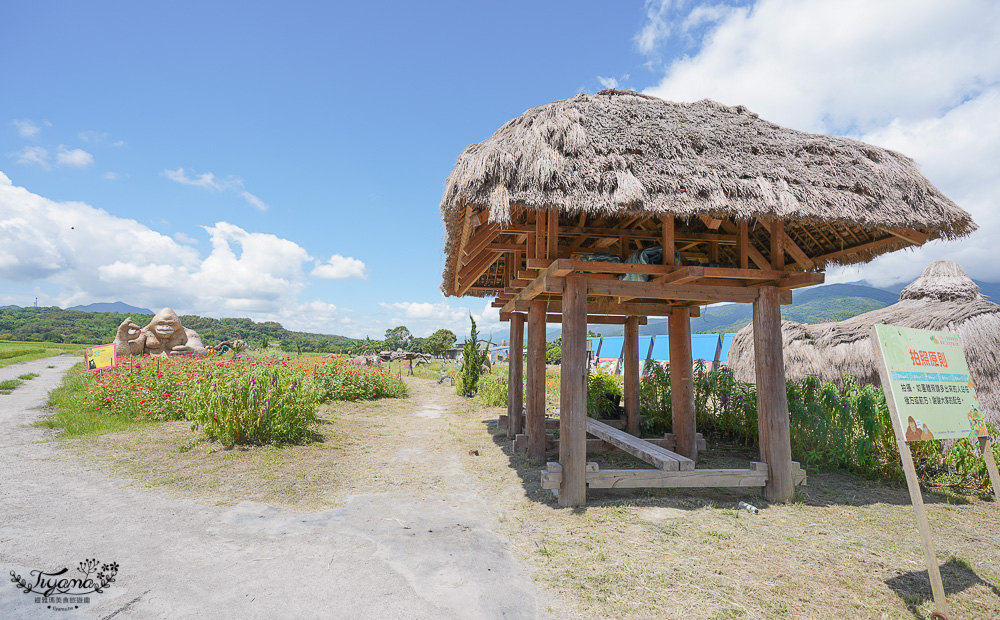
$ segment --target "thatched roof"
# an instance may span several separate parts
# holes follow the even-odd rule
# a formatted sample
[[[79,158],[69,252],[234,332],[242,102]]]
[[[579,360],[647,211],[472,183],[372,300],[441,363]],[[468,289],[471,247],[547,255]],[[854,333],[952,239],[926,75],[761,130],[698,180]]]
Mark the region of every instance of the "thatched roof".
[[[787,321],[781,322],[786,378],[796,381],[815,374],[825,381],[840,382],[845,374],[854,375],[862,383],[880,383],[870,336],[871,325],[883,324],[922,329],[956,332],[961,337],[974,385],[988,421],[1000,425],[1000,305],[987,300],[960,266],[952,261],[938,261],[927,266],[920,277],[904,289],[899,302],[891,306],[856,316],[844,321],[808,325]],[[754,381],[753,325],[744,328],[735,336],[729,355],[730,365],[739,381]]]

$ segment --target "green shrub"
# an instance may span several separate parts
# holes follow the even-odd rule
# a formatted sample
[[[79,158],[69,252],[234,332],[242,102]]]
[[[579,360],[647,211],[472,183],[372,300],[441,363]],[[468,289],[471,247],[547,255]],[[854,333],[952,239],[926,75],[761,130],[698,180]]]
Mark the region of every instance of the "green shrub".
[[[337,359],[333,359],[314,368],[313,381],[317,395],[321,401],[350,401],[405,397],[408,392],[404,381],[390,374],[387,369],[375,366],[359,366]]]
[[[475,320],[470,313],[471,328],[469,337],[463,345],[463,358],[460,369],[461,380],[456,382],[458,393],[463,396],[471,397],[476,395],[478,388],[478,382],[482,373],[482,367],[486,362],[489,356],[488,345],[486,350],[480,351],[478,345],[478,332]]]
[[[490,374],[484,375],[479,378],[476,399],[484,406],[489,406],[493,407],[502,406],[506,406],[508,402],[508,377],[507,373],[496,372]]]
[[[306,382],[306,375],[303,371],[277,367],[266,364],[251,364],[243,367],[241,372],[209,372],[191,387],[187,400],[192,430],[203,429],[207,436],[227,446],[238,444],[291,443],[303,442],[308,439],[316,422],[317,395]]]
[[[619,401],[623,393],[622,385],[617,377],[602,369],[597,369],[588,376],[588,392],[587,396],[588,408],[588,416],[599,418],[612,417],[618,413],[615,397],[617,396]]]
[[[545,357],[546,357],[546,363],[555,365],[561,363],[561,347],[552,347],[547,349]]]

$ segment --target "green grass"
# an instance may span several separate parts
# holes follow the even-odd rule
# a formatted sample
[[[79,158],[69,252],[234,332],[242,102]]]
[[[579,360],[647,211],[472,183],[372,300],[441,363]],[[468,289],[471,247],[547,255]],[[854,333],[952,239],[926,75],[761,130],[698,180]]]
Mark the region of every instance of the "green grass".
[[[87,345],[45,342],[26,342],[0,341],[0,367],[22,362],[30,361],[67,353],[83,356]]]
[[[40,376],[38,373],[25,373],[27,374],[20,375],[18,378],[22,380],[30,380]]]
[[[13,379],[0,382],[0,394],[4,395],[8,395],[16,388],[24,382],[17,379]]]
[[[59,439],[97,435],[133,429],[150,423],[143,420],[134,420],[126,416],[112,416],[96,409],[87,402],[87,391],[88,375],[82,364],[76,364],[65,374],[63,385],[51,392],[48,404],[58,412],[43,420],[38,421],[33,425],[61,430]]]

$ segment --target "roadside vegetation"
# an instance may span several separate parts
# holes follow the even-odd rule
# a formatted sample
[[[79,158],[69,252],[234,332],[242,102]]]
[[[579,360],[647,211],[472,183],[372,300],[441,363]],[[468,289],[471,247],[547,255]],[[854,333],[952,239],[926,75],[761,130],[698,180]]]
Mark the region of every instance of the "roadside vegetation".
[[[85,345],[48,342],[19,342],[4,340],[0,340],[0,367],[62,354],[84,355]]]

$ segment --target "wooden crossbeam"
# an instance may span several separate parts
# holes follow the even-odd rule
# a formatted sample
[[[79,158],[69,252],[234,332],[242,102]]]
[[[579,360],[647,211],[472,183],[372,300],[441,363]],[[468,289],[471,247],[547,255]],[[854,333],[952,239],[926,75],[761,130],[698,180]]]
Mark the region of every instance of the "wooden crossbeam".
[[[474,257],[499,234],[500,225],[494,223],[488,223],[484,228],[474,234],[466,245],[462,256],[469,257]]]
[[[662,317],[669,316],[673,309],[679,305],[662,302],[619,303],[612,299],[603,298],[588,301],[587,308],[588,315],[610,315],[652,317]],[[540,296],[535,299],[545,299],[546,310],[550,313],[562,314],[562,304],[559,298],[551,297],[545,298]],[[512,311],[521,312],[526,311],[532,300],[512,300],[514,305]],[[700,308],[696,306],[687,306],[691,317],[700,316]],[[509,302],[493,302],[492,307],[505,308]]]
[[[704,215],[699,218],[710,230],[716,230],[722,225],[722,220],[713,217],[709,215]]]
[[[617,297],[665,299],[708,302],[730,302],[751,303],[757,299],[756,289],[697,285],[678,285],[663,283],[608,280],[596,280],[589,283],[588,292],[593,295],[607,295]],[[789,294],[787,303],[792,303]]]
[[[884,228],[879,228],[879,229],[901,239],[905,240],[916,245],[922,245],[927,241],[928,235],[915,230],[895,228]]]
[[[623,325],[628,317],[624,316],[592,315],[588,314],[587,323],[594,325],[602,324],[613,325]],[[545,314],[546,323],[562,323],[562,314]],[[501,312],[499,320],[506,323],[515,314],[521,314],[513,312]],[[638,320],[640,325],[645,325],[648,321],[646,317],[639,317]]]
[[[463,268],[463,272],[459,274],[459,287],[455,295],[460,297],[479,280],[479,278],[499,260],[501,254],[486,253],[482,255],[481,259]]]
[[[506,303],[502,311],[507,312],[514,311],[514,302],[525,300],[529,300],[535,297],[541,293],[546,284],[546,280],[555,277],[563,276],[572,272],[572,261],[568,259],[558,259],[551,262],[548,267],[542,270],[535,279],[520,291],[515,298]]]
[[[782,231],[783,238],[782,243],[783,249],[789,253],[800,267],[804,269],[811,269],[816,265],[807,255],[789,236],[786,231]]]
[[[877,249],[895,243],[899,243],[901,238],[894,236],[884,238],[845,248],[841,250],[824,254],[813,258],[815,262],[821,262],[833,260],[854,254]]]
[[[488,252],[519,252],[525,250],[524,246],[517,244],[508,244],[492,243],[485,246],[481,251]]]

